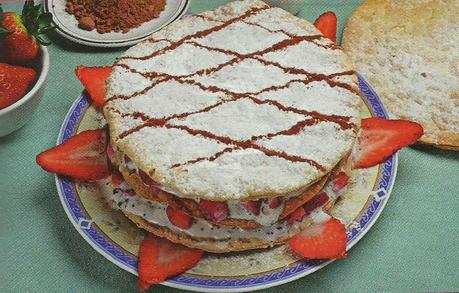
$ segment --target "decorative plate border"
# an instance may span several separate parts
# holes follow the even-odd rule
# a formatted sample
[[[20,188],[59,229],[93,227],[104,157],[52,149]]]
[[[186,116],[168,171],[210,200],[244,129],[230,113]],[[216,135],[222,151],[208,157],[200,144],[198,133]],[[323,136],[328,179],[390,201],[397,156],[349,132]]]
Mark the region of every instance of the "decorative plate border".
[[[304,260],[280,269],[263,274],[258,274],[254,276],[227,278],[206,278],[188,274],[183,274],[169,279],[163,284],[168,286],[195,291],[208,292],[240,292],[249,291],[271,287],[289,282],[310,274],[331,263],[334,260],[321,260],[317,261]],[[78,199],[72,178],[61,176],[56,176],[55,180],[62,205],[74,227],[91,246],[109,260],[125,270],[137,275],[137,259],[121,249],[96,228],[92,223]],[[380,179],[371,199],[362,215],[348,230],[348,250],[360,240],[372,226],[380,215],[388,200],[393,186],[397,170],[398,155],[393,155],[383,164]],[[78,127],[80,121],[90,104],[90,99],[84,91],[81,96],[75,101],[65,118],[59,133],[57,144],[61,144],[74,135]],[[375,117],[389,118],[388,114],[378,96],[367,82],[359,74],[359,87]]]

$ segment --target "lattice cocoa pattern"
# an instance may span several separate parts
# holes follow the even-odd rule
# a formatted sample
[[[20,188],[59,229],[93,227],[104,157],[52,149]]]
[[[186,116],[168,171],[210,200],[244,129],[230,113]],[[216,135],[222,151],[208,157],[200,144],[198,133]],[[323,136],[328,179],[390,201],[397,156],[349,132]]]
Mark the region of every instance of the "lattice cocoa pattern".
[[[211,28],[186,36],[175,42],[165,39],[149,39],[148,42],[169,42],[169,45],[146,56],[137,57],[131,56],[120,57],[114,66],[121,67],[151,80],[153,84],[129,96],[112,96],[106,103],[119,99],[127,100],[144,94],[159,84],[173,80],[180,83],[194,85],[205,91],[224,94],[230,98],[221,100],[213,105],[194,111],[175,114],[162,118],[155,118],[139,112],[129,113],[121,113],[113,107],[109,108],[123,117],[130,116],[136,119],[142,119],[144,123],[136,127],[123,132],[119,136],[120,140],[145,127],[160,127],[180,129],[192,135],[199,135],[228,145],[228,147],[208,157],[201,157],[179,164],[175,164],[170,168],[174,168],[184,165],[193,164],[205,160],[211,161],[215,160],[224,154],[239,149],[245,149],[250,148],[258,150],[269,156],[276,156],[294,162],[307,162],[322,172],[326,169],[314,160],[259,146],[256,142],[261,139],[270,139],[279,135],[295,135],[299,133],[306,127],[324,121],[336,123],[342,129],[355,129],[355,125],[350,122],[350,117],[335,115],[327,115],[313,111],[308,111],[284,105],[275,100],[259,99],[257,95],[286,88],[295,82],[307,84],[316,81],[325,81],[331,87],[340,87],[359,95],[359,91],[350,85],[345,83],[333,80],[335,77],[355,74],[354,70],[327,75],[311,73],[301,69],[283,66],[279,63],[265,60],[261,56],[267,53],[278,51],[303,42],[311,42],[321,47],[334,50],[341,48],[335,44],[325,45],[315,42],[325,37],[321,35],[297,36],[283,30],[271,30],[259,24],[245,21],[245,19],[271,7],[251,8],[241,16],[231,19]],[[247,140],[236,140],[229,137],[218,135],[204,130],[194,129],[184,125],[174,125],[168,124],[169,120],[184,118],[194,114],[207,112],[226,103],[235,101],[240,99],[248,99],[258,105],[267,104],[275,107],[281,111],[291,112],[307,116],[304,120],[300,121],[289,128],[278,132],[255,136]],[[305,79],[293,79],[283,85],[269,87],[256,92],[236,93],[229,90],[215,86],[207,86],[192,79],[193,76],[209,75],[229,66],[239,63],[247,59],[253,59],[265,65],[278,67],[286,73],[305,76]],[[202,69],[188,75],[173,75],[155,72],[140,72],[121,62],[128,59],[147,60],[169,52],[185,43],[211,51],[227,54],[235,57],[228,61],[210,68]],[[242,54],[229,50],[202,45],[193,40],[199,39],[218,31],[238,21],[259,27],[271,33],[283,33],[287,38],[264,49],[247,54]],[[205,18],[204,16],[193,16]]]

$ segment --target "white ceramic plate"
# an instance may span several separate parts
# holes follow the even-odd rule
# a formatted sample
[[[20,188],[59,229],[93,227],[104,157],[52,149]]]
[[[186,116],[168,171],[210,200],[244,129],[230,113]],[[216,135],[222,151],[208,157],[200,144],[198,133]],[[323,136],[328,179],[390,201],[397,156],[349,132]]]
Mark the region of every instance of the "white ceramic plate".
[[[134,45],[146,38],[154,32],[180,18],[187,10],[191,0],[168,0],[164,11],[161,12],[159,18],[153,19],[136,28],[132,29],[126,33],[119,33],[113,32],[102,34],[98,33],[96,30],[88,31],[79,28],[76,18],[65,11],[66,0],[44,0],[45,8],[46,11],[52,13],[54,22],[57,27],[56,31],[64,37],[78,43],[85,45],[99,47],[121,47]]]

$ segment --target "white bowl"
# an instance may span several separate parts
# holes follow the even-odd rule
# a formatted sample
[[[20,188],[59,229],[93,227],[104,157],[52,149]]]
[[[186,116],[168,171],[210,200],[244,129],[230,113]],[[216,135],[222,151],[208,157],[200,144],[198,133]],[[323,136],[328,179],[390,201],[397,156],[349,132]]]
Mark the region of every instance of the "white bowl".
[[[49,56],[48,51],[45,46],[41,46],[38,65],[36,68],[39,75],[35,84],[25,96],[11,105],[3,109],[0,109],[0,137],[4,136],[22,127],[26,122],[30,120],[33,113],[38,106],[43,94],[46,79],[49,69]]]

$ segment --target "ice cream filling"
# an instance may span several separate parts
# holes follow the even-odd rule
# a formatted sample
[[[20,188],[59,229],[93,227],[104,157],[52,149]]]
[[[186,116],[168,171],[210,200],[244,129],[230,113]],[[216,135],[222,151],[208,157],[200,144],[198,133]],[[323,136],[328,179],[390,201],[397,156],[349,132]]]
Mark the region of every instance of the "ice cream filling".
[[[190,228],[186,229],[178,227],[171,223],[166,213],[167,205],[159,202],[148,200],[135,194],[125,181],[120,185],[115,188],[110,179],[105,179],[98,182],[102,190],[106,200],[112,207],[141,217],[150,223],[164,227],[176,232],[182,233],[194,238],[218,240],[252,239],[256,238],[261,239],[273,245],[277,239],[284,238],[289,238],[298,232],[298,227],[304,225],[307,221],[320,222],[327,221],[330,217],[323,209],[326,204],[316,208],[306,217],[290,225],[286,220],[258,228],[252,229],[244,229],[237,227],[227,227],[214,224],[202,219],[194,219]],[[332,184],[329,182],[323,190],[329,194],[329,202],[333,201],[344,191],[334,192]],[[262,206],[260,214],[262,213]]]

